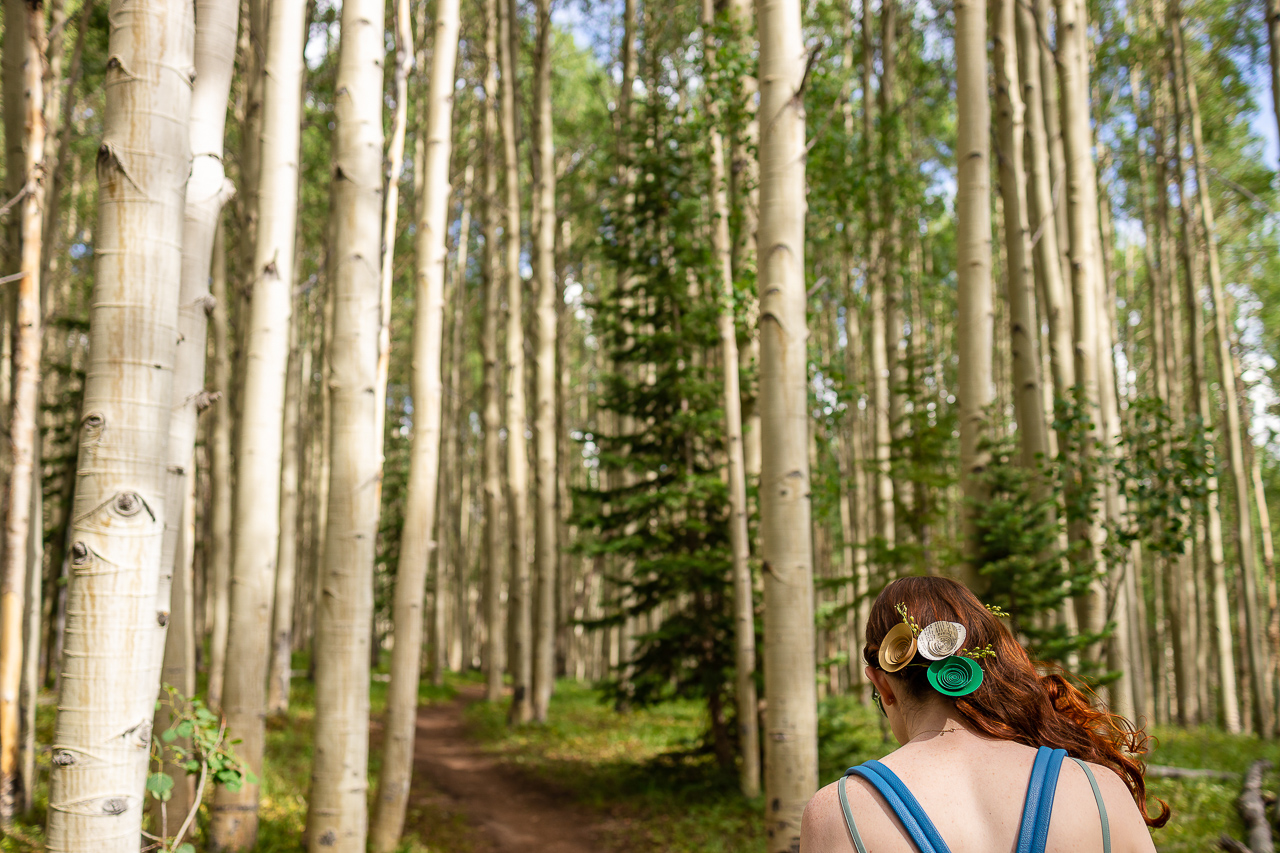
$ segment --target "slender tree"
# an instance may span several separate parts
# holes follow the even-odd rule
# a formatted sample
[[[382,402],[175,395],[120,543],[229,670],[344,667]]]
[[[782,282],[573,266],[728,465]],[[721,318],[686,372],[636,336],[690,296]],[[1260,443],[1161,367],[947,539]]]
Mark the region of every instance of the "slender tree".
[[[501,368],[499,362],[499,319],[501,308],[501,293],[499,289],[498,188],[498,169],[494,162],[498,137],[497,105],[498,97],[498,4],[504,0],[485,0],[485,55],[483,140],[484,145],[480,227],[484,248],[482,272],[484,294],[482,335],[483,381],[482,421],[484,435],[482,466],[484,505],[484,615],[485,627],[483,660],[486,674],[486,700],[496,702],[502,696],[505,650],[502,610],[503,563],[500,558],[502,543],[500,516],[502,508],[500,437],[501,416],[500,405]]]
[[[520,269],[521,247],[521,203],[519,187],[518,124],[516,86],[518,54],[518,8],[515,0],[498,0],[500,69],[500,117],[502,130],[505,198],[503,232],[505,254],[506,310],[505,344],[506,360],[505,418],[507,441],[506,470],[511,623],[511,670],[514,692],[510,715],[514,721],[527,722],[534,716],[531,693],[533,654],[531,581],[528,557],[528,456],[525,436],[527,416],[525,399],[523,285]]]
[[[267,713],[273,715],[282,715],[288,712],[291,683],[293,640],[293,616],[298,557],[298,540],[301,403],[303,379],[301,367],[301,334],[302,312],[294,311],[290,322],[288,361],[285,389],[280,484],[279,541],[274,582],[271,642],[267,687]]]
[[[394,614],[397,641],[393,647],[385,740],[371,844],[375,853],[390,853],[399,843],[405,818],[413,762],[422,637],[424,588],[436,524],[437,478],[440,467],[440,439],[442,406],[441,365],[444,312],[444,279],[446,272],[453,92],[460,22],[458,0],[440,0],[436,7],[432,56],[426,111],[423,181],[415,239],[416,269],[413,370],[414,425],[404,526],[396,579]],[[445,562],[437,556],[437,567]]]
[[[223,168],[223,146],[227,99],[230,92],[239,13],[238,3],[227,0],[196,0],[195,77],[190,114],[191,176],[187,183],[183,233],[178,332],[168,450],[167,518],[162,553],[161,588],[171,578],[170,615],[162,674],[163,682],[190,696],[196,692],[196,644],[193,560],[196,544],[188,522],[194,520],[195,507],[186,505],[194,487],[198,415],[208,404],[205,383],[208,317],[211,309],[210,270],[216,232],[222,209],[235,191]],[[184,817],[190,809],[195,780],[182,769],[171,766],[165,769],[177,780],[167,812]],[[167,704],[157,710],[156,731],[165,731],[171,723]]]
[[[193,66],[193,6],[185,3],[117,2],[112,3],[105,93],[104,136],[98,155],[98,214],[89,347],[70,538],[71,574],[66,613],[66,640],[51,774],[46,849],[60,853],[88,850],[121,853],[138,850],[153,716],[168,617],[168,601],[161,598],[161,558],[166,514],[167,452],[178,314],[184,198],[191,167],[189,124],[191,76],[172,72]]]
[[[753,798],[759,794],[760,780],[758,717],[755,678],[755,625],[752,581],[749,563],[749,548],[739,375],[740,371],[735,310],[728,188],[720,110],[709,88],[707,102],[710,127],[711,185],[709,194],[713,207],[712,243],[719,274],[719,287],[716,296],[719,303],[718,327],[722,362],[730,517],[734,626],[734,642],[740,766],[739,784],[744,795]],[[717,67],[715,43],[711,30],[716,21],[713,0],[703,0],[701,14],[704,35],[706,72],[709,79],[721,73]]]
[[[758,239],[760,250],[760,408],[762,421],[761,544],[765,580],[764,659],[767,732],[764,769],[769,853],[796,850],[804,805],[817,787],[817,740],[812,562],[809,491],[806,289],[805,284],[805,115],[801,93],[806,66],[799,0],[757,0],[757,25],[760,48],[760,217]]]
[[[7,4],[5,22],[17,30],[21,57],[23,134],[18,157],[9,159],[6,168],[19,170],[22,176],[18,261],[11,312],[11,361],[8,433],[9,471],[3,495],[4,530],[0,561],[0,827],[12,820],[21,789],[18,759],[21,724],[19,698],[23,669],[24,613],[27,595],[28,537],[42,537],[42,521],[31,516],[33,484],[40,482],[36,476],[41,347],[41,265],[45,187],[45,130],[42,74],[45,43],[43,4]]]
[[[557,302],[563,301],[555,273],[555,243],[557,231],[555,153],[553,132],[551,71],[553,34],[549,0],[537,0],[537,30],[534,122],[536,233],[534,258],[537,296],[536,313],[536,355],[535,431],[537,518],[535,526],[536,578],[536,628],[534,640],[532,715],[536,721],[545,722],[554,684],[556,643],[556,578],[559,555],[556,475],[557,469],[557,438],[555,410],[556,386]]]
[[[236,751],[256,774],[262,769],[265,739],[266,690],[279,537],[280,483],[284,408],[295,251],[305,3],[272,3],[267,24],[261,138],[252,293],[249,304],[238,433],[236,440],[230,609],[222,707],[229,727],[241,741]],[[210,834],[214,849],[248,850],[257,839],[259,786],[247,783],[234,792],[221,785],[215,791]]]
[[[956,333],[959,364],[960,450],[960,481],[965,500],[965,547],[971,555],[978,546],[971,524],[972,514],[984,497],[982,474],[990,458],[985,446],[990,427],[988,409],[992,400],[992,361],[994,312],[991,275],[990,152],[990,105],[987,93],[986,39],[986,0],[963,0],[956,7],[957,119],[958,190],[956,203],[958,254],[958,316]],[[973,565],[967,563],[960,568],[960,579],[976,591],[982,583]]]
[[[384,4],[378,0],[349,0],[343,5],[336,87],[334,142],[334,318],[331,387],[333,426],[326,538],[315,646],[316,664],[315,750],[307,821],[309,850],[313,853],[365,853],[367,831],[368,693],[375,552],[381,477],[376,393],[368,393],[377,383],[381,291],[377,264],[381,242],[383,120],[382,115],[382,66],[384,55]]]

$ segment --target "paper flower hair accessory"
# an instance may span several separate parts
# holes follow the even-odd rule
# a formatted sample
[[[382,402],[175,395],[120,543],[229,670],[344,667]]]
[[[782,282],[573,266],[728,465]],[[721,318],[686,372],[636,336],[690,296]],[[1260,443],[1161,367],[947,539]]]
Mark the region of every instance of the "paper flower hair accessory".
[[[940,660],[955,654],[962,648],[967,635],[967,629],[960,623],[945,621],[936,621],[925,627],[918,636],[918,650],[923,657],[933,661]]]
[[[976,661],[969,657],[954,655],[934,662],[928,666],[927,677],[931,685],[942,694],[954,697],[964,697],[976,691],[983,681],[983,671]]]
[[[896,625],[890,630],[881,643],[878,654],[878,658],[881,669],[887,672],[896,672],[907,666],[914,657],[917,650],[917,644],[915,633],[910,624],[904,622]]]

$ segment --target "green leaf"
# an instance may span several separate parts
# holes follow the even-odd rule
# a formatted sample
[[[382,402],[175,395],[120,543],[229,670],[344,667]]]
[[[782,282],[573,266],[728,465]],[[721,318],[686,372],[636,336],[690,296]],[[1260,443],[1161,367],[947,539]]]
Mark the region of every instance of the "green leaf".
[[[164,742],[169,743],[177,739],[178,736],[174,729],[170,728],[161,733],[161,738]]]
[[[193,844],[189,842],[184,842],[175,849],[174,853],[195,853],[195,848]]]
[[[175,783],[170,775],[163,773],[153,773],[148,776],[146,783],[146,789],[152,796],[161,801],[168,801]]]
[[[192,734],[194,730],[194,723],[189,720],[181,720],[175,728],[178,736],[184,738],[189,738]]]

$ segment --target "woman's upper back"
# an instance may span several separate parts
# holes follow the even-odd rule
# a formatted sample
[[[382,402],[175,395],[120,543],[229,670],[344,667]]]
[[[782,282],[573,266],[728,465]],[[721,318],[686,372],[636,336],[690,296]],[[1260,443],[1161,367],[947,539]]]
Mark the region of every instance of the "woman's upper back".
[[[1016,850],[1027,791],[1037,750],[1008,741],[992,741],[959,728],[907,745],[881,760],[915,797],[951,853],[1001,853]],[[1054,797],[1044,853],[1103,850],[1102,824],[1093,790],[1083,769],[1073,761],[1063,761]],[[868,853],[919,853],[902,824],[870,782],[858,776],[850,776],[846,788],[850,809]],[[1091,764],[1107,812],[1113,853],[1151,853],[1154,849],[1149,833],[1126,786],[1112,770]],[[801,853],[843,853],[854,850],[835,783],[819,791],[806,809]]]

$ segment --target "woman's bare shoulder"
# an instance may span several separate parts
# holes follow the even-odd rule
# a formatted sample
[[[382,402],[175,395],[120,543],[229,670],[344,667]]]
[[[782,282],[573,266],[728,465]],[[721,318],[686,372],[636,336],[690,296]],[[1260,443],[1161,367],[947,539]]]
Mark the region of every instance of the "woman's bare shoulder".
[[[1150,832],[1125,781],[1115,770],[1104,765],[1086,762],[1092,772],[1106,808],[1112,843],[1112,849],[1117,853],[1154,853],[1155,847],[1151,839]]]
[[[803,815],[801,837],[801,853],[833,853],[833,851],[852,850],[853,846],[845,824],[842,807],[839,801],[838,787],[842,782],[843,778],[820,789],[808,802]],[[853,794],[852,785],[848,793]]]

